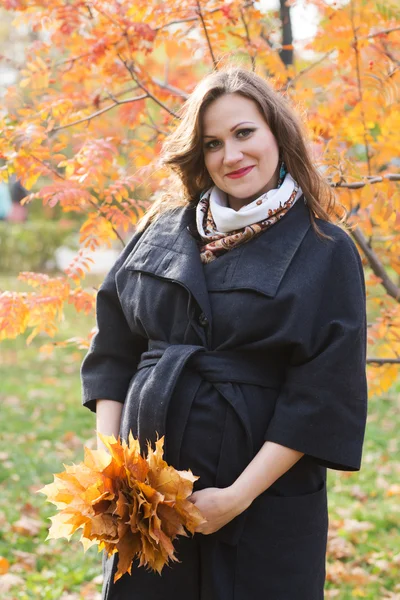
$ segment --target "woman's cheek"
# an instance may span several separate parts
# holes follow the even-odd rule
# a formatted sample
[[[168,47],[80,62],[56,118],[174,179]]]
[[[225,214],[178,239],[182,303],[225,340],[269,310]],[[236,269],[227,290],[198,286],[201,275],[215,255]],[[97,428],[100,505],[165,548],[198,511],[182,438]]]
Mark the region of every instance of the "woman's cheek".
[[[212,158],[206,155],[205,164],[207,170],[211,178],[214,180],[215,174],[215,161],[212,160]]]

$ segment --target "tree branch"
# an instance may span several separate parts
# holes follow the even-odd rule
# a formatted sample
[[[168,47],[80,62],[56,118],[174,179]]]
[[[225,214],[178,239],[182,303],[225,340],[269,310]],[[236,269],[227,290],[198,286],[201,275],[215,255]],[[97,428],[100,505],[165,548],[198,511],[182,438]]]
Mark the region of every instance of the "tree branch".
[[[248,25],[245,19],[244,12],[242,8],[240,8],[240,13],[242,22],[245,30],[246,38],[248,44],[250,47],[252,43],[251,40]],[[251,55],[250,54],[252,66],[252,70],[255,71],[256,65],[256,55],[252,54]]]
[[[350,189],[359,189],[365,187],[366,185],[378,183],[383,182],[385,179],[391,181],[400,181],[400,174],[387,173],[381,176],[371,176],[371,175],[367,177],[367,181],[360,181],[348,183],[343,181],[340,181],[336,183],[330,183],[330,186],[336,188],[340,187]]]
[[[118,93],[112,94],[112,98],[118,98],[125,95],[125,94],[136,91],[138,88],[138,86],[131,86],[124,90],[120,90]],[[98,104],[100,104],[110,99],[111,95],[108,91],[104,96],[98,99]]]
[[[158,27],[153,30],[158,31],[165,28],[178,24],[193,22],[198,21],[198,16],[193,17],[189,17],[180,19],[176,19]],[[211,15],[222,11],[222,8],[215,8],[206,12],[203,14]],[[253,6],[253,0],[249,0],[251,1],[244,3],[242,8],[248,8]]]
[[[369,145],[367,135],[367,131],[366,120],[364,111],[363,98],[363,92],[361,83],[360,62],[360,57],[359,52],[357,31],[355,26],[354,5],[354,0],[350,0],[350,14],[354,40],[353,47],[355,52],[356,64],[356,70],[358,91],[359,95],[360,109],[360,113],[363,126],[363,133],[365,149],[367,161],[368,170],[368,174],[371,175],[371,158]]]
[[[335,50],[334,48],[326,53],[319,59],[315,62],[308,66],[303,69],[296,75],[284,86],[277,91],[285,91],[291,86],[303,75],[307,73],[318,65],[332,54]],[[400,30],[400,27],[396,27],[384,30],[364,36],[359,36],[358,41],[366,39],[370,39],[381,36],[383,34],[388,34],[394,31]],[[266,41],[271,48],[274,49],[266,37],[264,33],[259,36]],[[398,62],[393,57],[389,56],[394,62]]]
[[[218,65],[216,60],[208,33],[201,7],[200,2],[200,0],[196,0],[197,6],[197,11],[200,18],[205,35],[207,43],[211,56],[213,63],[214,69],[216,70],[218,69]]]
[[[398,26],[396,27],[390,28],[373,33],[369,34],[370,35],[360,37],[359,39],[371,39],[375,37],[378,37],[382,35],[386,35],[391,33],[392,32],[398,31],[400,30],[400,26]]]
[[[274,47],[268,38],[266,33],[265,32],[264,28],[263,27],[260,33],[260,37],[264,40],[271,50],[275,51],[278,49]]]
[[[360,247],[368,261],[374,274],[381,280],[382,285],[388,294],[398,302],[400,302],[400,288],[391,279],[387,273],[385,268],[379,258],[370,245],[360,229],[357,227],[349,232]],[[367,185],[379,183],[385,180],[396,181],[400,181],[400,174],[386,173],[388,174],[373,176],[368,176],[366,181],[362,181],[347,183],[343,181],[336,183],[330,183],[331,187],[340,187],[350,189],[359,189]]]
[[[389,295],[397,301],[400,302],[400,288],[391,280],[379,258],[369,244],[361,230],[358,227],[350,231],[351,235],[359,245],[366,257],[374,274],[381,280],[383,286]]]
[[[143,126],[147,126],[151,128],[156,131],[159,135],[167,136],[169,134],[165,131],[164,131],[158,127],[152,116],[150,115],[149,111],[147,111],[146,110],[147,116],[151,122],[152,123],[148,123],[144,122],[140,124]]]
[[[89,198],[86,199],[89,203],[96,211],[102,218],[109,222],[114,233],[121,243],[124,248],[125,246],[125,242],[109,219],[104,215],[100,206],[99,206]],[[31,157],[51,172],[58,178],[64,181],[67,181],[65,177],[59,173],[50,165],[49,165],[34,155],[30,154]]]
[[[85,58],[93,54],[93,51],[90,51],[83,54],[73,57],[68,58],[58,61],[54,63],[54,67],[62,66],[62,65],[66,64],[71,63],[71,66],[80,59]],[[68,70],[70,70],[70,66]]]
[[[382,366],[386,364],[400,364],[400,358],[367,358],[366,360],[367,364],[374,364],[377,366]]]
[[[164,89],[170,91],[171,93],[181,97],[185,100],[188,99],[189,95],[184,91],[171,85],[166,82],[163,82],[157,79],[152,79],[152,80],[156,85],[162,89]]]
[[[149,91],[144,84],[140,81],[136,75],[132,66],[125,60],[123,58],[120,54],[117,55],[126,68],[134,82],[144,91],[146,95],[167,112],[176,119],[180,119],[179,115],[172,110]]]
[[[268,38],[266,33],[265,32],[264,28],[263,28],[260,33],[260,38],[264,40],[268,46],[272,51],[277,52],[277,54],[283,66],[286,68],[286,66],[282,58],[281,53],[277,50],[279,49],[273,46],[273,45]]]
[[[90,3],[94,9],[101,15],[106,19],[107,19],[111,22],[117,27],[123,30],[124,32],[124,28],[121,23],[120,23],[116,20],[106,11],[103,8],[101,9],[98,7],[97,2],[88,2],[87,5],[90,6]]]
[[[293,40],[291,18],[290,6],[287,5],[286,0],[280,0],[280,14],[282,33],[282,48],[279,52],[282,61],[286,66],[293,65]],[[286,48],[289,46],[290,48]]]
[[[310,71],[317,66],[327,58],[334,52],[334,50],[330,50],[330,51],[326,53],[319,59],[310,65],[306,67],[300,71],[290,80],[283,86],[277,91],[281,92],[286,91],[291,86],[302,76]]]
[[[109,106],[102,109],[86,117],[80,119],[68,124],[53,128],[50,133],[52,133],[80,124],[84,122],[90,122],[93,118],[97,117],[106,112],[112,109],[117,106],[142,100],[148,97],[147,93],[143,95],[123,100],[117,100],[115,96],[113,97],[114,103]]]

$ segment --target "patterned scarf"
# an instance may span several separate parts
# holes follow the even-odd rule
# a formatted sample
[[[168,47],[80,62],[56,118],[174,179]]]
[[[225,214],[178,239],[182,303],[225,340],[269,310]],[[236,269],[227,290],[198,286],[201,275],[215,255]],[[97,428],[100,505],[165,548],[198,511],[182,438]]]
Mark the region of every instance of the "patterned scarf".
[[[227,206],[226,196],[215,186],[203,193],[196,208],[196,218],[197,230],[201,240],[200,251],[200,256],[202,263],[208,263],[230,250],[250,240],[264,231],[283,218],[296,201],[302,194],[301,189],[287,171],[282,161],[277,188],[266,193],[247,205],[236,211]]]

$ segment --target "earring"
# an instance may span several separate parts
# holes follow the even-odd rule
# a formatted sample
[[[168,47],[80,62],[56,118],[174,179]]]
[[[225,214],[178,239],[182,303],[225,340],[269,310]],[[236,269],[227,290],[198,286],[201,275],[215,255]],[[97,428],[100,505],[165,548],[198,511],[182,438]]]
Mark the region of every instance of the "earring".
[[[284,161],[282,161],[280,167],[278,185],[278,187],[280,187],[287,173],[288,172],[285,164]]]

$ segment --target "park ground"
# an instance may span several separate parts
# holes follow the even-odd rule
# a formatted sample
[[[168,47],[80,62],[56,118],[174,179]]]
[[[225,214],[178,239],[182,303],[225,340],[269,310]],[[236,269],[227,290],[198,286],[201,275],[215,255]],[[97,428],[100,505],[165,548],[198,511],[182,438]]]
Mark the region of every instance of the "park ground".
[[[63,464],[79,463],[83,458],[83,445],[95,448],[95,415],[81,406],[79,368],[83,353],[75,348],[58,349],[50,356],[40,353],[40,347],[48,340],[38,336],[28,347],[22,338],[0,344],[0,401],[2,409],[0,444],[0,597],[9,600],[99,600],[101,585],[101,556],[93,546],[84,554],[78,533],[70,540],[46,540],[49,518],[57,509],[36,491],[53,480],[53,474],[64,470]],[[384,395],[371,398],[362,469],[355,473],[328,471],[330,518],[330,532],[328,549],[326,599],[350,600],[354,598],[400,600],[400,463],[399,440],[400,418],[399,401],[400,383]],[[71,308],[67,313],[56,339],[62,340],[74,335],[85,335],[94,325],[93,318],[75,314]],[[19,284],[12,278],[0,277],[0,289],[17,289]]]

